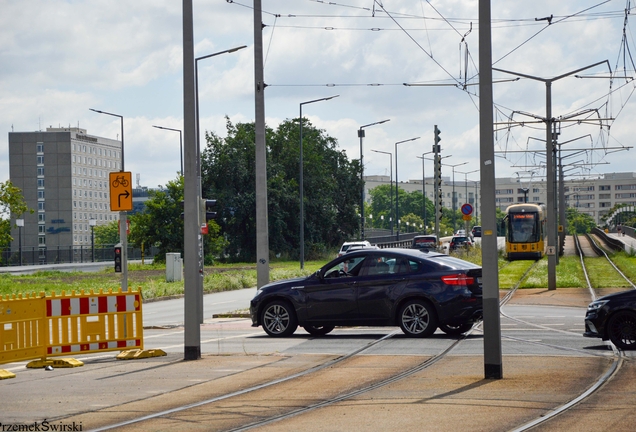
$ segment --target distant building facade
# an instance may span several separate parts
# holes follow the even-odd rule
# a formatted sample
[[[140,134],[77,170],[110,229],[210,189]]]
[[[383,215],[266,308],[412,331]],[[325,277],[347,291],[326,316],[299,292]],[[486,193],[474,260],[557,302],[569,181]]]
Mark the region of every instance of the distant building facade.
[[[118,219],[118,213],[110,210],[108,173],[121,170],[121,141],[90,135],[84,128],[50,128],[45,131],[9,133],[9,149],[10,179],[13,185],[21,189],[28,207],[36,211],[32,214],[25,213],[22,217],[24,224],[21,235],[23,248],[37,248],[42,251],[62,247],[91,246],[91,225],[103,225]],[[19,229],[14,229],[11,234],[15,240],[12,246],[17,247]]]
[[[564,180],[565,206],[575,208],[581,213],[590,214],[597,224],[602,224],[601,218],[608,214],[610,208],[617,204],[636,205],[636,172],[604,173],[597,178]],[[496,178],[495,183],[495,198],[496,206],[504,212],[509,205],[523,202],[536,203],[547,203],[547,195],[546,182],[542,179]],[[468,179],[456,180],[453,187],[453,181],[448,177],[442,177],[442,190],[443,198],[442,203],[445,208],[459,210],[464,203],[470,203],[474,209],[474,218],[479,218],[481,213],[480,204],[480,182]],[[423,184],[422,179],[410,180],[399,183],[399,187],[407,192],[424,191],[429,200],[434,201],[433,178],[429,176]],[[365,176],[365,198],[367,202],[371,202],[370,190],[380,185],[388,185],[391,181],[391,177],[384,175]]]

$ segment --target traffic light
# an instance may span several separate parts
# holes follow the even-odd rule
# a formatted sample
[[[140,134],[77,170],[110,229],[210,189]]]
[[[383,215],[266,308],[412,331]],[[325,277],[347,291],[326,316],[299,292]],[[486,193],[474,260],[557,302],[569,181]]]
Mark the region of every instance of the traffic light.
[[[117,244],[114,248],[114,271],[118,273],[123,271],[122,270],[122,248],[121,244]]]
[[[182,220],[186,219],[184,218],[185,214],[184,215],[185,204],[184,200],[181,200],[180,203],[181,207],[183,211],[180,214],[181,221]]]
[[[434,139],[435,145],[438,145],[441,140],[440,136],[441,132],[438,128],[436,124],[434,127]]]
[[[434,157],[434,183],[436,190],[440,190],[442,185],[442,169],[441,158],[438,153]]]
[[[199,210],[199,215],[201,226],[201,234],[207,234],[208,232],[207,221],[211,220],[216,218],[217,214],[214,210],[216,209],[217,200],[214,200],[202,198],[200,201]]]

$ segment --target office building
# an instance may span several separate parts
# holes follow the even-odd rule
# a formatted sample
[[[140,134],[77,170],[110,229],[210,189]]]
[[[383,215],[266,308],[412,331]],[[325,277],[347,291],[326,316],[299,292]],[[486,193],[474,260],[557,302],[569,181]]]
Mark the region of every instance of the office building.
[[[10,179],[13,185],[21,189],[28,207],[34,210],[33,214],[25,213],[22,217],[24,224],[21,234],[22,250],[37,249],[45,256],[46,250],[91,246],[91,226],[106,224],[118,219],[118,213],[110,211],[108,173],[121,170],[121,141],[89,135],[85,129],[75,128],[49,128],[45,131],[9,133],[9,149]],[[11,246],[17,250],[19,230],[14,228],[12,235],[15,240]]]

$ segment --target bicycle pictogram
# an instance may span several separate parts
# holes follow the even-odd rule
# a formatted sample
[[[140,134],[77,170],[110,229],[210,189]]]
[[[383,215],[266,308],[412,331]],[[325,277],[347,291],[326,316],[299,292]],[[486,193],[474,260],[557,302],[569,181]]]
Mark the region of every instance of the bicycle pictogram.
[[[117,188],[121,185],[123,187],[128,187],[129,183],[127,179],[123,175],[121,176],[116,176],[114,180],[112,182],[112,186],[113,188]]]

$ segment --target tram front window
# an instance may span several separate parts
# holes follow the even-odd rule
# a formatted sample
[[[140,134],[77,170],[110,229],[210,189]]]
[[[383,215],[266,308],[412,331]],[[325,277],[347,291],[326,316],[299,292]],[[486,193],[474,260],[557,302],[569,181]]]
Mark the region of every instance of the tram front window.
[[[521,220],[512,220],[512,237],[511,241],[524,243],[529,242],[534,242],[538,241],[536,232],[535,227],[535,222],[533,218],[525,218]]]

